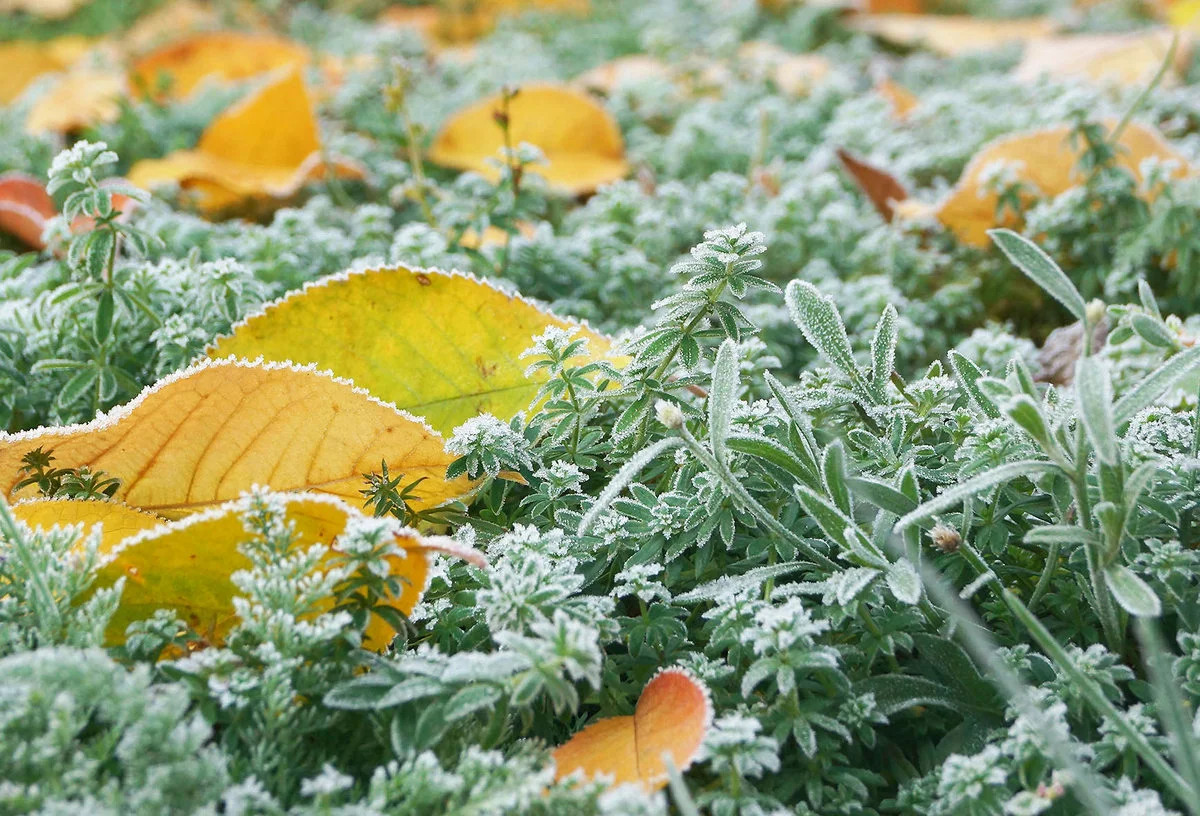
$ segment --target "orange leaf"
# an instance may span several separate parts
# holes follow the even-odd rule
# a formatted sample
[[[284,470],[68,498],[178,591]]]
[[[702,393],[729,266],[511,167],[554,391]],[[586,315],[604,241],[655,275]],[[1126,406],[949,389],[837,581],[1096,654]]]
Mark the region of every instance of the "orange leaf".
[[[142,187],[173,181],[196,194],[199,207],[210,214],[255,197],[282,199],[294,194],[308,181],[325,176],[327,165],[322,158],[314,106],[298,70],[291,68],[216,117],[201,137],[195,149],[178,151],[162,159],[140,161],[130,170],[129,182]],[[361,177],[362,169],[344,162],[334,162],[334,170],[340,176]]]
[[[556,779],[561,780],[579,770],[589,780],[599,775],[612,776],[614,784],[637,783],[651,791],[661,789],[668,782],[663,754],[669,754],[674,765],[681,771],[686,770],[695,758],[712,720],[712,705],[707,688],[689,672],[679,667],[659,671],[643,690],[633,715],[608,718],[589,725],[552,753],[557,767]]]
[[[1014,71],[1014,77],[1023,81],[1033,81],[1044,75],[1057,79],[1077,77],[1095,81],[1109,81],[1128,86],[1142,86],[1155,75],[1169,51],[1173,33],[1168,29],[1160,28],[1138,32],[1105,34],[1071,34],[1032,40],[1026,47],[1022,60]],[[1168,85],[1176,83],[1191,61],[1191,44],[1185,40],[1180,45],[1164,79]]]
[[[545,177],[551,186],[572,194],[592,192],[600,185],[623,178],[629,171],[620,130],[611,115],[587,94],[562,85],[536,84],[523,87],[509,105],[510,131],[513,146],[526,142],[539,146],[549,163],[531,169]],[[477,172],[492,180],[499,179],[499,171],[488,161],[500,158],[504,144],[502,131],[494,118],[501,107],[501,96],[497,95],[471,105],[452,116],[437,135],[428,155],[432,161],[449,167]]]
[[[131,80],[139,92],[179,99],[187,98],[205,81],[233,81],[246,79],[280,68],[305,65],[311,59],[306,47],[292,41],[271,35],[230,32],[211,32],[193,35],[184,40],[172,43],[136,60],[131,70]],[[165,94],[158,92],[160,78],[165,76],[169,81],[169,88]]]
[[[260,11],[244,0],[222,0],[219,11],[212,3],[199,0],[171,0],[139,18],[121,37],[121,44],[126,53],[141,54],[162,44],[199,31],[210,31],[223,28],[245,30],[264,28],[268,22]]]
[[[945,199],[931,208],[912,201],[913,207],[896,208],[896,216],[911,218],[932,214],[964,243],[982,248],[991,245],[986,230],[1000,226],[1019,226],[1019,220],[1008,211],[1003,222],[996,220],[997,195],[984,187],[983,180],[989,166],[999,162],[1010,162],[1018,182],[1036,192],[1036,197],[1049,198],[1069,190],[1082,182],[1076,168],[1081,151],[1070,143],[1071,128],[1065,125],[1006,136],[988,143],[971,159],[958,182]],[[1191,170],[1186,158],[1176,151],[1152,128],[1131,122],[1120,137],[1117,164],[1141,181],[1139,166],[1142,160],[1151,156],[1176,162],[1175,176],[1186,176]],[[1036,198],[1033,193],[1022,196],[1027,205]]]
[[[0,175],[0,230],[14,236],[28,246],[38,250],[46,248],[41,236],[47,221],[57,215],[54,202],[37,179],[20,172],[11,172]]]
[[[204,362],[162,380],[130,402],[86,424],[44,428],[12,434],[0,433],[0,496],[19,499],[37,495],[34,486],[12,491],[23,476],[21,458],[36,447],[53,452],[55,467],[100,469],[122,481],[113,498],[168,518],[183,517],[235,498],[256,484],[282,491],[306,490],[332,494],[360,504],[363,474],[377,471],[382,459],[408,482],[425,477],[417,489],[416,509],[431,507],[466,494],[472,486],[466,479],[445,480],[446,468],[455,457],[445,451],[443,438],[425,423],[327,373],[289,364],[228,359]]]
[[[1048,18],[984,19],[961,15],[878,14],[854,16],[848,23],[849,27],[895,44],[907,47],[924,47],[946,56],[955,56],[975,51],[994,49],[1014,41],[1026,41],[1051,34],[1055,29],[1055,23]]]
[[[894,204],[909,198],[906,189],[892,175],[877,167],[856,158],[845,150],[839,148],[836,152],[842,164],[885,221],[891,222],[894,214]]]

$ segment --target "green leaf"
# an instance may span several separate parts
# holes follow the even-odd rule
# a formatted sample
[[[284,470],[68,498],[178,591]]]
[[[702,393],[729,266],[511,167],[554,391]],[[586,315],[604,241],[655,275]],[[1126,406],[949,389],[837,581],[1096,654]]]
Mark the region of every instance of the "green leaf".
[[[917,501],[889,484],[867,476],[858,476],[846,478],[846,484],[854,495],[881,509],[892,513],[898,516],[902,516],[917,508]]]
[[[1150,344],[1158,347],[1171,349],[1179,347],[1179,341],[1177,336],[1171,333],[1162,321],[1145,314],[1133,314],[1130,319],[1130,324],[1135,333]]]
[[[901,711],[917,706],[937,706],[965,714],[971,708],[961,696],[945,685],[923,677],[897,674],[876,675],[854,684],[855,694],[872,693],[883,715],[891,716]]]
[[[1113,397],[1108,368],[1094,357],[1082,357],[1077,364],[1075,383],[1079,414],[1088,438],[1101,461],[1113,467],[1120,462],[1120,453],[1113,416]]]
[[[890,590],[897,600],[904,604],[915,605],[920,601],[922,590],[922,582],[916,569],[907,559],[902,558],[892,563],[885,575],[886,582]]]
[[[1104,571],[1105,581],[1114,598],[1127,613],[1139,617],[1158,617],[1162,610],[1160,600],[1148,584],[1126,566],[1119,564],[1110,564]]]
[[[1009,229],[991,229],[988,234],[1010,260],[1032,280],[1070,311],[1077,319],[1086,324],[1086,303],[1076,287],[1056,263],[1034,243]]]
[[[824,296],[811,284],[805,281],[794,280],[787,286],[785,298],[791,317],[801,330],[808,342],[821,353],[824,358],[849,378],[856,391],[862,392],[863,381],[862,374],[855,361],[843,321],[836,307],[830,299]],[[876,402],[873,395],[860,393],[860,396],[866,396],[869,402]]]
[[[465,717],[479,710],[491,707],[501,696],[502,692],[497,686],[476,684],[462,688],[447,701],[445,714],[446,720],[452,722]]]
[[[853,507],[850,493],[847,487],[846,481],[847,475],[846,471],[845,450],[840,440],[836,439],[825,448],[822,459],[822,473],[826,491],[840,511],[848,517],[853,516]]]
[[[103,345],[110,336],[113,322],[114,306],[114,297],[111,289],[103,289],[98,300],[93,325],[93,335],[98,344]]]
[[[901,530],[956,506],[965,500],[996,486],[1020,477],[1031,477],[1037,474],[1057,472],[1058,466],[1050,462],[1035,460],[1026,460],[1006,464],[988,471],[965,482],[955,485],[898,520],[894,529]]]
[[[890,379],[894,369],[895,352],[898,340],[897,324],[898,320],[896,309],[889,303],[884,309],[876,326],[871,348],[872,356],[871,385],[877,396],[882,399],[886,392],[886,386]]]
[[[1119,426],[1127,422],[1138,412],[1152,404],[1166,390],[1200,366],[1200,344],[1171,357],[1118,400],[1114,409],[1114,423]]]
[[[994,401],[980,389],[978,383],[985,375],[976,365],[956,350],[951,350],[948,355],[951,368],[960,385],[971,401],[982,413],[991,418],[999,418],[1001,414]]]
[[[1045,453],[1053,458],[1062,458],[1059,447],[1052,436],[1040,406],[1023,393],[1011,398],[1004,406],[1004,413],[1015,423],[1028,433],[1042,448]]]
[[[758,434],[735,432],[728,435],[725,441],[727,447],[731,450],[758,458],[770,463],[788,472],[798,480],[815,487],[820,486],[817,476],[808,467],[805,462],[788,448],[775,440]]]
[[[737,348],[734,341],[726,339],[719,348],[714,365],[712,385],[708,400],[710,444],[716,458],[722,463],[726,461],[725,441],[730,429],[733,413],[737,403],[739,382]]]

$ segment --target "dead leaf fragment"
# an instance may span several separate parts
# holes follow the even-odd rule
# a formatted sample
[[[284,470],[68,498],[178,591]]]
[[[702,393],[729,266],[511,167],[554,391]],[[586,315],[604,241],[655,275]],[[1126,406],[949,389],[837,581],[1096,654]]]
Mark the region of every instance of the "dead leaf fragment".
[[[875,84],[875,91],[885,98],[890,104],[896,119],[903,121],[907,118],[909,113],[919,104],[919,98],[906,88],[885,76]]]
[[[430,507],[465,494],[471,487],[466,480],[446,481],[445,469],[454,458],[445,451],[442,437],[419,420],[329,374],[284,363],[265,363],[233,359],[203,362],[147,388],[138,398],[86,424],[44,428],[13,434],[0,433],[0,495],[10,499],[33,497],[37,489],[28,487],[12,492],[21,477],[21,458],[38,447],[54,452],[56,467],[100,469],[122,481],[114,497],[136,508],[171,518],[183,517],[235,498],[256,484],[279,490],[307,490],[336,495],[358,503],[365,473],[375,472],[384,459],[392,472],[405,474],[407,482],[424,476],[414,507]]]
[[[61,77],[55,85],[37,100],[30,110],[25,126],[28,133],[72,133],[98,124],[116,121],[120,112],[120,100],[127,95],[127,83],[123,71],[78,67]]]
[[[587,94],[567,86],[550,84],[535,84],[522,87],[509,106],[510,131],[513,146],[525,142],[535,145],[543,151],[548,163],[532,169],[546,178],[551,187],[576,195],[591,192],[603,184],[623,178],[630,170],[624,156],[623,140],[616,122],[602,106]],[[440,129],[429,152],[429,159],[448,167],[477,172],[494,181],[499,178],[499,170],[488,161],[499,159],[504,146],[503,135],[493,116],[502,107],[499,94],[468,106],[452,116]]]
[[[1052,34],[1057,24],[1048,18],[986,19],[962,15],[877,14],[873,15],[858,15],[850,19],[847,24],[850,28],[879,38],[896,45],[912,48],[924,47],[944,56],[956,56],[972,52],[995,49],[1015,41],[1023,42]]]
[[[14,171],[0,175],[0,231],[10,234],[28,246],[40,250],[45,247],[41,237],[46,223],[57,214],[53,201],[39,180],[26,174]]]
[[[664,755],[669,756],[673,765],[681,772],[690,767],[712,722],[712,706],[707,688],[687,670],[677,668],[661,670],[643,689],[633,715],[606,718],[589,725],[553,752],[557,781],[579,772],[588,780],[600,775],[613,777],[613,785],[637,784],[647,791],[659,790],[667,784],[667,768]]]
[[[178,151],[164,158],[138,162],[130,171],[129,182],[147,188],[166,182],[176,182],[196,195],[198,207],[210,214],[252,198],[284,199],[296,193],[306,182],[325,176],[329,163],[340,177],[360,177],[363,170],[345,161],[324,162],[313,103],[298,70],[289,70],[216,117],[201,137],[195,149]]]
[[[223,31],[196,34],[164,46],[136,60],[131,68],[131,79],[137,91],[151,94],[158,98],[186,99],[205,81],[232,81],[243,80],[282,68],[303,66],[311,59],[308,50],[299,43],[273,35]],[[164,78],[169,83],[167,93],[156,92]]]
[[[908,193],[901,183],[893,176],[885,171],[871,164],[858,159],[840,147],[836,152],[839,159],[847,171],[885,221],[890,222],[894,214],[894,206],[896,202],[901,202],[908,198]]]
[[[751,41],[743,44],[738,51],[738,59],[744,67],[748,67],[754,72],[769,79],[785,93],[797,97],[807,95],[815,85],[827,77],[832,72],[832,64],[826,57],[816,54],[796,54],[767,41]]]
[[[1020,81],[1032,81],[1044,76],[1056,79],[1075,78],[1133,86],[1141,86],[1150,81],[1166,58],[1174,35],[1169,29],[1161,28],[1147,31],[1107,34],[1067,34],[1028,41],[1022,60],[1012,74]],[[1190,43],[1184,42],[1178,48],[1164,80],[1169,85],[1175,83],[1191,62]]]
[[[932,207],[914,202],[912,207],[893,208],[898,217],[912,219],[932,214],[964,243],[981,248],[990,246],[987,230],[998,226],[1018,227],[1021,219],[1007,210],[1002,221],[997,220],[997,195],[985,187],[984,178],[996,162],[1008,163],[1016,181],[1028,190],[1021,198],[1026,205],[1037,199],[1057,196],[1082,182],[1076,167],[1081,152],[1070,142],[1071,128],[1066,125],[1004,136],[984,145],[969,162],[958,182],[945,199]],[[1185,157],[1169,145],[1158,132],[1145,125],[1130,123],[1121,136],[1117,163],[1140,181],[1140,162],[1151,156],[1175,163],[1174,176],[1186,176],[1191,169]]]

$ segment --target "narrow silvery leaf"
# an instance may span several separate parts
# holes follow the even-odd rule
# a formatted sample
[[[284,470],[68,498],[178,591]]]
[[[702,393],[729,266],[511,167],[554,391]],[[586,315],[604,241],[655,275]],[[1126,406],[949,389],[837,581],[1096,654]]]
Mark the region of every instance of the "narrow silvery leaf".
[[[1035,244],[1022,236],[1008,229],[991,229],[988,234],[1010,260],[1044,290],[1069,310],[1077,319],[1086,324],[1086,303],[1073,283],[1054,261]]]
[[[853,494],[883,510],[890,512],[897,516],[901,516],[915,509],[917,502],[915,498],[911,498],[900,490],[882,481],[865,476],[847,478],[846,483]]]
[[[1109,465],[1115,465],[1119,462],[1120,454],[1113,415],[1113,399],[1111,383],[1107,367],[1094,357],[1083,357],[1077,363],[1075,382],[1079,415],[1089,440],[1102,462]]]
[[[1025,362],[1019,357],[1013,357],[1009,363],[1009,379],[1018,387],[1016,389],[1034,399],[1041,399],[1031,372]]]
[[[1020,477],[1031,477],[1040,473],[1056,472],[1059,466],[1047,461],[1027,460],[1002,465],[952,487],[899,519],[896,525],[896,530],[901,530],[956,506],[965,500],[996,486]]]
[[[1165,391],[1177,382],[1200,366],[1200,344],[1171,357],[1126,393],[1116,404],[1114,411],[1114,423],[1119,426],[1127,422],[1138,412],[1152,404]]]
[[[985,375],[976,365],[957,351],[951,351],[948,356],[951,368],[960,385],[974,405],[989,418],[1000,418],[1000,412],[994,401],[979,388],[978,383]]]
[[[628,460],[618,473],[611,480],[581,520],[576,534],[581,536],[587,533],[600,515],[608,508],[624,488],[630,484],[641,470],[661,453],[683,445],[683,441],[678,437],[667,437],[640,451]]]
[[[1130,614],[1139,617],[1158,617],[1161,613],[1161,602],[1150,586],[1126,566],[1119,564],[1112,564],[1104,570],[1105,581],[1118,604]]]
[[[885,392],[886,384],[890,380],[894,367],[895,353],[898,340],[897,325],[898,319],[896,310],[890,302],[884,309],[876,326],[872,342],[872,367],[871,376],[872,386],[878,396],[882,397]]]
[[[918,572],[907,559],[903,558],[891,564],[886,574],[886,581],[889,588],[896,599],[903,603],[914,605],[920,601],[922,586]]]
[[[1004,406],[1004,413],[1038,442],[1046,453],[1053,457],[1060,457],[1059,447],[1055,442],[1051,434],[1040,405],[1024,394],[1020,394],[1010,399]]]
[[[819,351],[826,360],[839,369],[857,385],[861,385],[862,375],[854,359],[844,324],[833,302],[824,296],[813,286],[806,281],[794,280],[787,286],[785,298],[791,316],[811,345]]]
[[[857,598],[874,580],[880,574],[878,570],[867,568],[851,568],[829,579],[829,583],[835,585],[836,589],[835,594],[838,604],[843,607]]]
[[[720,345],[714,365],[712,385],[708,401],[710,441],[714,455],[721,462],[726,461],[725,440],[728,435],[738,395],[738,356],[735,342],[727,339]]]
[[[1130,325],[1138,335],[1152,345],[1162,348],[1176,348],[1179,344],[1178,337],[1172,334],[1161,321],[1148,315],[1140,314],[1133,314],[1130,319]]]
[[[1161,320],[1162,316],[1158,306],[1157,301],[1153,293],[1145,279],[1139,279],[1138,286],[1139,299],[1144,309],[1153,317]]]
[[[1046,525],[1032,528],[1024,535],[1024,541],[1029,544],[1064,544],[1073,545],[1095,543],[1098,539],[1097,535],[1093,532],[1076,525]]]
[[[839,509],[848,516],[852,515],[853,507],[849,490],[846,483],[847,473],[845,458],[845,451],[840,440],[835,440],[825,449],[822,460],[822,469],[825,487],[827,492]]]

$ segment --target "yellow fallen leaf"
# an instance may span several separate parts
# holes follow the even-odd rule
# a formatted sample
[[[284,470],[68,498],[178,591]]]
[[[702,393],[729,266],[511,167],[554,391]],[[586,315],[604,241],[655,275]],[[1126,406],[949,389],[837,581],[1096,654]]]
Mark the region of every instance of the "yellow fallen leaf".
[[[962,15],[946,15],[900,14],[857,15],[846,23],[850,28],[905,47],[924,47],[946,56],[955,56],[976,51],[994,49],[1015,41],[1023,42],[1036,38],[1048,36],[1055,30],[1056,24],[1049,18],[985,19]]]
[[[150,617],[158,608],[172,609],[210,643],[220,643],[236,619],[232,601],[237,592],[230,575],[253,565],[238,549],[238,545],[253,538],[241,520],[252,499],[247,496],[180,521],[166,522],[122,505],[104,501],[42,500],[14,504],[14,515],[31,526],[49,527],[83,523],[85,535],[95,523],[103,525],[101,551],[111,559],[100,570],[95,587],[103,588],[125,578],[120,604],[105,634],[110,646],[124,643],[124,632],[130,622]],[[387,601],[404,615],[410,614],[428,585],[432,553],[445,552],[483,566],[482,555],[443,536],[425,537],[388,520],[402,555],[389,557],[390,575],[401,579],[401,592]],[[337,498],[313,494],[286,494],[275,497],[295,533],[294,547],[301,550],[319,542],[336,548],[336,538],[362,513]],[[396,633],[382,618],[373,617],[366,629],[363,646],[378,649],[385,647]]]
[[[990,166],[998,162],[1011,163],[1016,180],[1036,191],[1036,197],[1053,197],[1078,185],[1082,181],[1076,168],[1081,151],[1070,143],[1071,128],[1066,125],[1006,136],[988,143],[969,162],[958,182],[945,199],[932,207],[915,202],[906,202],[893,208],[897,218],[912,219],[933,215],[964,243],[979,247],[990,246],[987,229],[1003,226],[1017,227],[1020,219],[1006,209],[1004,221],[997,221],[997,195],[984,187],[983,179]],[[1176,162],[1175,176],[1180,177],[1191,172],[1186,158],[1176,151],[1152,128],[1131,122],[1120,137],[1117,164],[1141,181],[1139,165],[1143,159],[1151,156]],[[1032,193],[1023,196],[1025,205],[1036,199]]]
[[[304,183],[324,176],[330,163],[339,176],[360,177],[362,170],[344,161],[324,162],[313,103],[298,70],[289,69],[215,118],[202,135],[195,149],[178,151],[162,159],[143,160],[134,165],[129,174],[130,183],[144,187],[173,181],[196,194],[198,207],[213,214],[240,202],[256,198],[282,199],[295,194]]]
[[[196,0],[170,0],[141,17],[121,35],[121,46],[126,53],[141,54],[172,40],[197,32],[224,29],[247,31],[266,28],[268,20],[249,2],[226,0],[221,1],[219,10],[213,3]]]
[[[907,118],[908,114],[920,103],[917,96],[907,89],[889,78],[884,77],[875,84],[875,91],[885,98],[891,106],[896,118],[902,121]]]
[[[406,481],[427,477],[418,487],[414,508],[430,507],[466,494],[471,486],[465,479],[446,481],[445,470],[454,457],[445,451],[442,437],[423,422],[327,373],[283,363],[265,363],[230,359],[204,362],[160,381],[131,402],[84,425],[44,428],[12,434],[0,433],[0,496],[18,499],[37,495],[33,486],[12,490],[21,477],[21,458],[36,447],[53,452],[56,467],[101,470],[121,481],[114,497],[136,508],[175,519],[233,499],[256,484],[278,490],[307,490],[332,494],[360,504],[363,474],[375,472],[384,459],[393,473],[406,475]]]
[[[758,74],[770,78],[784,93],[794,96],[803,96],[809,93],[813,86],[828,76],[832,69],[832,64],[826,57],[815,54],[795,54],[767,41],[751,41],[743,44],[738,51],[738,59],[743,66]]]
[[[92,527],[98,524],[102,526],[99,553],[107,555],[122,541],[139,532],[156,528],[163,523],[163,518],[116,501],[59,499],[28,499],[15,504],[11,507],[14,516],[31,527],[48,530],[52,528],[78,524],[84,525],[84,536],[88,535]]]
[[[1169,29],[1160,28],[1136,32],[1108,34],[1069,34],[1032,40],[1026,46],[1023,58],[1014,71],[1014,77],[1022,81],[1031,81],[1045,75],[1056,79],[1077,78],[1098,81],[1108,81],[1123,85],[1142,86],[1155,75],[1169,51],[1173,35]],[[1176,83],[1191,61],[1191,44],[1182,42],[1164,79],[1168,85]]]
[[[569,12],[578,14],[586,13],[590,6],[589,0],[440,0],[440,2],[420,6],[404,5],[391,6],[380,13],[376,20],[381,24],[417,30],[436,44],[460,44],[476,40],[491,31],[499,17],[532,10]]]
[[[525,299],[502,292],[486,282],[463,274],[396,268],[345,272],[309,285],[237,324],[230,336],[219,338],[209,350],[211,358],[238,357],[290,360],[317,365],[426,420],[435,429],[445,434],[477,413],[488,412],[506,420],[529,406],[543,380],[523,376],[528,361],[518,357],[547,327],[577,328],[588,338],[591,355],[600,356],[609,352],[611,341],[585,327],[552,315]]]
[[[127,82],[123,72],[107,69],[96,69],[80,67],[62,76],[53,87],[40,97],[30,109],[25,125],[26,131],[33,134],[46,133],[70,133],[99,124],[116,121],[120,112],[120,100],[127,94]]]
[[[281,68],[306,65],[310,59],[309,51],[301,44],[273,35],[223,31],[196,34],[158,49],[134,61],[131,70],[131,80],[138,91],[160,97],[185,99],[205,81],[233,81],[246,79]],[[157,93],[164,78],[169,82],[166,94]]]
[[[1169,0],[1166,12],[1167,18],[1171,25],[1177,28],[1196,33],[1200,33],[1200,0]]]
[[[68,36],[45,42],[22,41],[0,42],[0,65],[3,69],[0,73],[0,104],[6,104],[16,99],[38,76],[66,69],[79,59],[91,46],[91,42],[79,36]]]
[[[492,246],[499,246],[505,244],[508,240],[508,232],[498,227],[489,224],[481,235],[472,229],[465,231],[459,241],[461,246],[472,249],[480,249]],[[530,238],[536,233],[536,225],[526,221],[521,221],[516,224],[516,235],[525,238]]]
[[[587,94],[566,86],[547,84],[524,85],[509,105],[510,133],[513,146],[526,142],[539,146],[549,163],[533,169],[545,177],[551,186],[572,194],[590,193],[603,184],[623,178],[628,172],[621,133],[615,121],[603,107]],[[488,162],[500,158],[504,142],[502,133],[493,116],[501,107],[501,96],[496,95],[473,104],[455,114],[444,124],[434,140],[428,156],[432,161],[449,167],[477,172],[492,180],[499,179],[499,171]]]
[[[553,751],[557,780],[561,780],[578,771],[588,780],[602,774],[613,777],[613,785],[628,783],[638,784],[648,791],[660,790],[667,784],[667,769],[662,755],[668,754],[676,768],[683,772],[690,766],[703,741],[712,720],[712,706],[707,688],[688,671],[677,668],[661,670],[643,689],[633,715],[607,718],[586,727],[567,742]]]

